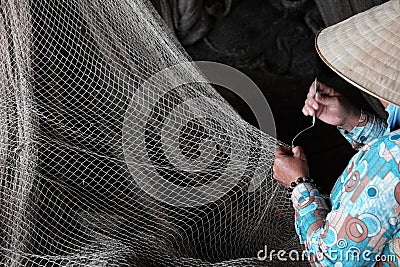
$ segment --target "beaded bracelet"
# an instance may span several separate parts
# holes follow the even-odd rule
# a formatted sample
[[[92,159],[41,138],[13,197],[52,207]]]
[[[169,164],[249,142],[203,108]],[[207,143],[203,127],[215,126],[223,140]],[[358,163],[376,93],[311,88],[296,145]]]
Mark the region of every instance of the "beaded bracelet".
[[[314,180],[308,177],[299,177],[299,178],[292,182],[291,181],[290,187],[287,188],[287,191],[291,193],[296,186],[302,183],[309,183],[314,184]]]

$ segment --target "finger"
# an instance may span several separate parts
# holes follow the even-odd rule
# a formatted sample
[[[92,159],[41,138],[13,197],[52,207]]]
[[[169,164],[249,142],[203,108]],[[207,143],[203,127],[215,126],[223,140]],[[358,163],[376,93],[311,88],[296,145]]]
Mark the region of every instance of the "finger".
[[[310,116],[314,116],[315,115],[315,111],[312,107],[306,106],[304,106],[305,111],[306,110],[308,115]]]
[[[317,92],[321,92],[325,94],[326,94],[330,93],[329,88],[330,87],[328,87],[323,84],[319,82],[317,82],[317,86],[316,90]],[[315,97],[314,88],[314,82],[313,82],[310,87],[309,89],[309,93],[310,97]]]
[[[322,95],[335,96],[339,96],[342,95],[331,87],[321,82],[318,82],[317,85],[317,92],[320,92],[321,94]]]
[[[336,96],[332,96],[324,95],[319,92],[317,92],[315,100],[318,103],[327,106],[336,104],[337,98]]]
[[[311,108],[315,109],[313,110],[318,110],[319,106],[317,102],[312,98],[307,98],[305,104]]]
[[[280,147],[276,149],[275,152],[276,157],[283,156],[287,156],[292,154],[292,152],[291,148],[287,147]]]
[[[273,167],[273,178],[276,180],[278,180],[279,176],[278,174],[279,172],[279,168],[278,166],[280,165],[280,161],[275,159]]]
[[[310,87],[310,89],[307,95],[307,98],[313,98],[314,96],[314,92],[313,94],[314,89],[311,90],[312,87]]]
[[[305,155],[304,150],[299,146],[294,147],[292,150],[294,158],[295,157],[302,157],[300,156]]]
[[[320,93],[329,95],[333,93],[334,92],[333,88],[330,87],[321,82],[317,81],[317,92],[322,92]],[[308,95],[311,97],[314,97],[314,83],[316,82],[313,82],[310,86]]]
[[[334,91],[333,88],[328,86],[321,82],[317,81],[317,91],[323,93],[323,94],[327,94],[329,95]]]
[[[314,98],[315,93],[314,92],[315,88],[314,90],[314,83],[316,82],[313,82],[310,87],[309,90],[308,95],[306,95],[310,98]],[[317,84],[317,92],[318,90],[318,82]]]
[[[307,108],[306,110],[306,106],[304,106],[302,110],[303,114],[306,116],[310,116],[308,113]]]

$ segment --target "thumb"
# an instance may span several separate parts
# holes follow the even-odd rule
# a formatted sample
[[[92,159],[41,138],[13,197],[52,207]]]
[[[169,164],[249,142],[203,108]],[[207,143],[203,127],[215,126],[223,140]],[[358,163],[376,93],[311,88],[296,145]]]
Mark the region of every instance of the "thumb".
[[[290,148],[284,147],[280,147],[275,150],[275,155],[278,156],[287,156],[292,154],[292,152]]]
[[[304,156],[304,152],[303,149],[299,146],[297,146],[292,149],[293,155],[293,156],[298,158],[302,156],[303,154]]]
[[[323,105],[329,105],[333,103],[334,99],[335,98],[328,95],[323,95],[319,92],[318,91],[315,97],[315,100],[319,103]]]

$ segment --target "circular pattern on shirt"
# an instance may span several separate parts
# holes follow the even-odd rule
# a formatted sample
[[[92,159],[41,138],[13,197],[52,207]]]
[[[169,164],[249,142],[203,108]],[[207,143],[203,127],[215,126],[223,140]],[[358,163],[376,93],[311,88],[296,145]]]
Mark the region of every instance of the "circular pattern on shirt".
[[[340,208],[341,204],[341,202],[339,201],[335,203],[332,208],[334,210],[338,210]]]
[[[365,224],[368,230],[367,232],[368,232],[367,236],[370,237],[372,237],[378,234],[381,230],[381,223],[380,221],[375,215],[367,213],[363,213],[365,214],[361,214],[358,218],[360,220]],[[361,232],[361,229],[357,229],[360,230]]]
[[[370,186],[366,188],[368,189],[367,190],[366,192],[368,197],[371,198],[376,198],[378,194],[378,190],[376,186]]]
[[[396,187],[395,185],[394,194],[395,198],[398,204],[400,205],[400,183],[397,183]]]
[[[365,223],[359,219],[357,218],[351,218],[347,220],[346,225],[346,233],[349,239],[350,239],[355,242],[361,242],[367,238],[368,234],[368,229]]]
[[[388,221],[390,225],[395,226],[397,224],[398,220],[397,218],[393,217],[391,217],[391,219],[390,217]]]
[[[396,135],[389,136],[389,140],[391,141],[395,141],[400,139],[400,135],[396,134]]]
[[[357,186],[359,182],[360,178],[360,175],[358,171],[355,171],[352,175],[348,181],[345,186],[345,190],[346,192],[350,192],[354,190]]]
[[[311,196],[309,197],[307,202],[305,201],[300,201],[300,198],[299,200],[300,204],[297,205],[302,208],[303,208],[307,207],[312,204],[316,204],[313,202],[315,201],[315,197],[313,196]]]

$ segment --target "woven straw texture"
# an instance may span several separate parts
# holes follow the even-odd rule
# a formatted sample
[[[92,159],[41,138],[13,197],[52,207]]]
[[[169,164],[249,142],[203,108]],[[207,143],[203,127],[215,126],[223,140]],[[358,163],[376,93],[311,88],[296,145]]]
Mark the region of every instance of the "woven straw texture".
[[[360,13],[344,21],[325,29],[317,36],[316,43],[317,50],[323,61],[342,77],[357,87],[377,97],[398,105],[400,105],[400,4],[400,0],[393,0],[361,13]]]

